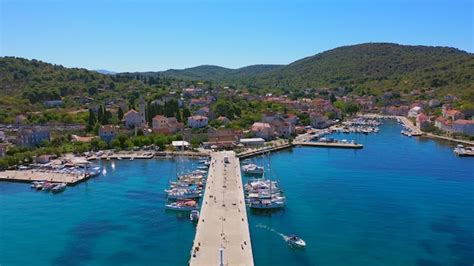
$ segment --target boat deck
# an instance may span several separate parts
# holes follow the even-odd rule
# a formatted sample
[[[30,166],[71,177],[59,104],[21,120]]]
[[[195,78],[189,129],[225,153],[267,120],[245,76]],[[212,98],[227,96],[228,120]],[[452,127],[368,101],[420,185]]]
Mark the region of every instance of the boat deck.
[[[234,151],[212,152],[211,164],[202,205],[200,217],[197,227],[196,233],[191,252],[190,265],[220,265],[221,250],[222,248],[223,265],[254,265],[252,249],[241,177],[239,160]],[[225,163],[225,157],[228,157],[228,163]]]

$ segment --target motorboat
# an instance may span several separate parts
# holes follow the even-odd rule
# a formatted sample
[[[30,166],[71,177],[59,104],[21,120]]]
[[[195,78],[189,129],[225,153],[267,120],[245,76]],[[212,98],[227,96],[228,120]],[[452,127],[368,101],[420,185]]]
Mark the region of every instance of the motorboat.
[[[199,216],[200,214],[198,210],[192,210],[190,214],[190,219],[193,223],[194,222],[199,220]]]
[[[48,191],[52,189],[55,185],[54,183],[49,182],[45,182],[42,187],[43,192],[44,191]]]
[[[289,245],[302,248],[306,246],[306,244],[304,240],[299,237],[295,235],[291,235],[285,239],[286,241]]]
[[[246,174],[250,174],[261,175],[264,173],[264,167],[256,165],[257,164],[247,164],[242,167],[242,171]]]
[[[51,190],[53,193],[57,193],[61,192],[65,190],[67,185],[65,184],[67,183],[58,183],[60,184],[56,184]]]
[[[284,208],[285,204],[285,202],[284,200],[264,199],[258,199],[249,202],[249,207],[253,209],[277,209]]]
[[[182,201],[172,202],[168,204],[165,205],[165,208],[169,210],[180,211],[188,211],[197,210],[197,205],[196,201],[192,200],[188,200],[186,201]]]
[[[168,199],[189,199],[200,198],[202,194],[201,193],[199,190],[179,189],[172,189],[172,190],[167,192],[167,195]]]
[[[100,175],[101,171],[101,167],[97,166],[98,167],[94,167],[87,171],[87,174],[92,177]]]
[[[44,181],[33,181],[30,186],[31,188],[38,189],[42,188],[42,186],[44,183]]]

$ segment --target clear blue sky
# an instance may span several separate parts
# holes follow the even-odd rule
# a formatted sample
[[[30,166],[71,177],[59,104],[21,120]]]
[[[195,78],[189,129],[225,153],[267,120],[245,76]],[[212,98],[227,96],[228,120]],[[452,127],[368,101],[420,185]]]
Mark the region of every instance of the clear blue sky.
[[[1,0],[1,34],[0,55],[16,56],[37,59],[70,67],[82,67],[90,69],[105,69],[115,71],[152,71],[190,67],[203,64],[212,64],[234,68],[252,64],[286,64],[298,59],[340,46],[368,42],[393,42],[403,44],[449,46],[473,52],[474,6],[470,0],[412,0],[306,1],[216,0],[198,1],[186,0],[152,1],[115,1],[109,0],[87,1],[43,1]]]

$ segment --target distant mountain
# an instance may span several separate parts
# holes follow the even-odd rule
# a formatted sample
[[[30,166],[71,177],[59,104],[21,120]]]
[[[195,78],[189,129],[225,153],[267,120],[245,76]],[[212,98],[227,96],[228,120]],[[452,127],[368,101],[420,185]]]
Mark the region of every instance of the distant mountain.
[[[247,78],[251,78],[268,72],[274,70],[281,68],[284,65],[253,65],[240,68],[236,69],[232,69],[218,66],[210,65],[202,65],[200,66],[183,69],[182,70],[172,69],[160,72],[147,72],[150,74],[155,73],[155,74],[167,76],[178,79],[195,80],[223,80]]]
[[[93,70],[95,71],[102,74],[109,75],[113,75],[118,73],[116,72],[115,72],[103,69],[96,69],[98,70]]]

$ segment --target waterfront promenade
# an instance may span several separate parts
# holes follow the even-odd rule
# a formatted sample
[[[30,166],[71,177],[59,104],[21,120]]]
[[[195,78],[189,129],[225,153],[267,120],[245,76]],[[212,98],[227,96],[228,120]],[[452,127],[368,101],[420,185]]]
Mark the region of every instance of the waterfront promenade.
[[[213,152],[204,196],[202,204],[201,213],[197,228],[196,233],[191,252],[190,265],[221,265],[221,251],[223,265],[254,265],[253,256],[244,197],[241,177],[239,160],[234,151],[226,151],[222,152]]]

